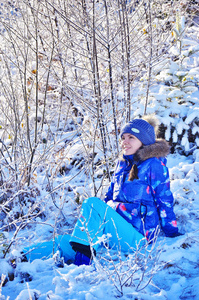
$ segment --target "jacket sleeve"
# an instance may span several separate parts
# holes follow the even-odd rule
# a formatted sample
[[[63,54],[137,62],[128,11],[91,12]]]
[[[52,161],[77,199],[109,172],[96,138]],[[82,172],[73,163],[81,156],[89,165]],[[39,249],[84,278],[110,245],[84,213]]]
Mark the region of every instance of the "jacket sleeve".
[[[113,192],[114,184],[112,181],[111,183],[106,194],[105,195],[104,201],[107,202],[108,202],[108,201],[113,199]]]
[[[175,213],[174,214],[173,207],[173,196],[171,191],[170,190],[170,185],[169,172],[167,167],[166,166],[165,162],[162,161],[158,159],[156,159],[151,167],[151,171],[150,175],[151,179],[151,183],[152,191],[157,208],[159,216],[161,227],[164,232],[166,236],[171,237],[178,235],[178,231]]]

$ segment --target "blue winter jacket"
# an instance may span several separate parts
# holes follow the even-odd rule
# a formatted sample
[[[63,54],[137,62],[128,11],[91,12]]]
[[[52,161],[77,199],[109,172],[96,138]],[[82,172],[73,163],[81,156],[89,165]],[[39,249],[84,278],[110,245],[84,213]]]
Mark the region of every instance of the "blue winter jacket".
[[[166,158],[157,156],[157,153],[162,154],[167,144],[163,139],[150,146],[144,146],[142,150],[141,160],[137,152],[135,155],[123,156],[123,160],[119,160],[116,166],[112,181],[105,198],[106,202],[110,200],[117,202],[116,211],[136,228],[141,233],[149,240],[152,239],[159,225],[160,225],[166,236],[175,236],[178,232],[177,224],[175,215],[173,211],[173,196],[170,190],[170,184],[168,168],[166,166]],[[133,181],[129,181],[129,173],[135,161],[138,169],[138,179],[134,179]],[[152,157],[155,153],[157,157]],[[138,157],[140,161],[136,161]],[[161,151],[157,151],[158,148]]]

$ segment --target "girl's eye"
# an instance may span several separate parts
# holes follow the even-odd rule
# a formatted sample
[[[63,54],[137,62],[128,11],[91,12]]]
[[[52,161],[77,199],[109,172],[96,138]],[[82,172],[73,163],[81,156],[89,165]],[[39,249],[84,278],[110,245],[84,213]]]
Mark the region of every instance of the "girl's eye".
[[[129,135],[129,136],[125,138],[126,137],[121,137],[121,141],[128,140],[128,139],[132,139],[136,138],[132,135]]]

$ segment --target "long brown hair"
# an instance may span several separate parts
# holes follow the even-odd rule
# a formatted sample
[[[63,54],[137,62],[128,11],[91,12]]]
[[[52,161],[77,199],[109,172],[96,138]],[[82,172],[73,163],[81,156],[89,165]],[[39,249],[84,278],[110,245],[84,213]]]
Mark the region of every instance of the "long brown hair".
[[[139,179],[138,174],[138,169],[136,164],[134,164],[131,169],[129,175],[128,181],[133,181],[135,179]]]

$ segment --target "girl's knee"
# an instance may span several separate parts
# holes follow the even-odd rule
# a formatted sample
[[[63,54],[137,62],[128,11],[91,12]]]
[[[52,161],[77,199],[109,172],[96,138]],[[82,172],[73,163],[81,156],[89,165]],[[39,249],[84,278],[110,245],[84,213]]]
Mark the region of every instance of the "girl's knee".
[[[84,200],[83,204],[86,204],[92,206],[97,204],[95,203],[100,203],[102,200],[100,198],[94,197],[90,197],[88,198],[85,200]]]
[[[85,208],[85,206],[88,207],[92,208],[98,212],[100,214],[106,210],[108,206],[106,203],[99,198],[95,197],[91,197],[87,199],[83,202],[83,206],[81,207]]]

